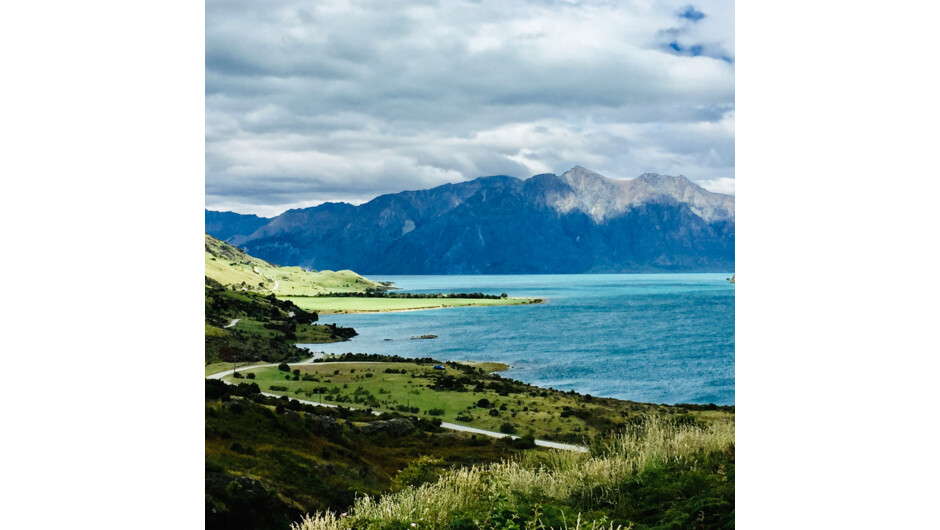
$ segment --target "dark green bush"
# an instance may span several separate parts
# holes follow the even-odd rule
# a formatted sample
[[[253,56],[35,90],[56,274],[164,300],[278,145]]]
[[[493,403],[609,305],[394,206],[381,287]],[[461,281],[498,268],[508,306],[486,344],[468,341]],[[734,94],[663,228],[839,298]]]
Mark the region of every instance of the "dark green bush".
[[[530,433],[517,438],[512,441],[512,447],[519,449],[531,449],[536,447],[534,435]]]

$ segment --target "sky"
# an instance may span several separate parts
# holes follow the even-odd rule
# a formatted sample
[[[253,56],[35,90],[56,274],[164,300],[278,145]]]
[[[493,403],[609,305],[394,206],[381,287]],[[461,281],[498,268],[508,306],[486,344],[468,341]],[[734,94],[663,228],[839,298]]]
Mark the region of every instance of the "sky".
[[[206,208],[272,216],[289,209],[339,201],[359,204],[385,193],[419,189],[496,174],[526,178],[539,173],[561,173],[578,164],[612,178],[629,179],[648,172],[684,176],[711,191],[734,194],[734,3],[729,1],[506,1],[470,0],[393,2],[334,0],[206,0]]]

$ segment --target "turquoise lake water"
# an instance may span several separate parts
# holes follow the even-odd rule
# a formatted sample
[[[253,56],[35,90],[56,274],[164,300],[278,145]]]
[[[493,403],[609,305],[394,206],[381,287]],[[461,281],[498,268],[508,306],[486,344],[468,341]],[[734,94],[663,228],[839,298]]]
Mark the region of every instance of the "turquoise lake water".
[[[731,273],[706,274],[501,275],[497,276],[401,276],[369,277],[378,281],[392,281],[406,292],[476,292],[545,298],[546,304],[518,306],[453,308],[421,311],[321,316],[320,322],[355,328],[359,335],[348,342],[308,345],[311,350],[332,353],[359,352],[455,360],[500,361],[513,367],[500,375],[544,387],[643,402],[734,405],[735,287],[727,281]],[[424,334],[439,335],[435,340],[410,340]]]

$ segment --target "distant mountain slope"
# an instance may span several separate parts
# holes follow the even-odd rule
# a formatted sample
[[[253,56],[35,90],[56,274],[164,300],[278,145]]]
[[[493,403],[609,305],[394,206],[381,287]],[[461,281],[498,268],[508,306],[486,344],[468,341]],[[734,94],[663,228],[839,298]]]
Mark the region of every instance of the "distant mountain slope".
[[[522,180],[506,176],[485,177],[424,190],[385,195],[358,206],[331,202],[312,208],[289,210],[249,234],[237,236],[253,255],[276,262],[314,268],[351,268],[367,274],[467,274],[626,272],[663,271],[728,271],[734,269],[734,197],[707,191],[685,178],[647,174],[632,180],[613,180],[579,166],[561,175],[543,174]]]
[[[254,215],[247,215],[230,212],[221,212],[205,210],[205,232],[210,234],[219,239],[236,245],[240,244],[242,239],[264,225],[272,220],[269,218],[265,218]]]
[[[382,285],[367,279],[350,270],[332,271],[308,271],[298,267],[281,267],[253,257],[242,250],[206,234],[205,253],[205,276],[224,285],[232,285],[247,290],[264,293],[273,293],[284,296],[293,295],[311,295],[341,292],[361,292],[367,289],[384,289]]]

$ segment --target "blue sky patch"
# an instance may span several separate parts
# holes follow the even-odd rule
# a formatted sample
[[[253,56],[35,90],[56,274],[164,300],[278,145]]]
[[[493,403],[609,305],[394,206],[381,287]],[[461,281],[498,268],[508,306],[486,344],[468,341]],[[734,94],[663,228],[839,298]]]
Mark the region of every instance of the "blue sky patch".
[[[703,54],[704,50],[703,45],[693,45],[684,47],[680,45],[677,41],[673,41],[668,43],[668,47],[679,54],[684,55],[688,55],[697,57]]]
[[[689,5],[684,8],[678,15],[680,18],[684,18],[691,21],[696,22],[702,19],[706,16],[703,12],[696,10],[693,5]]]

